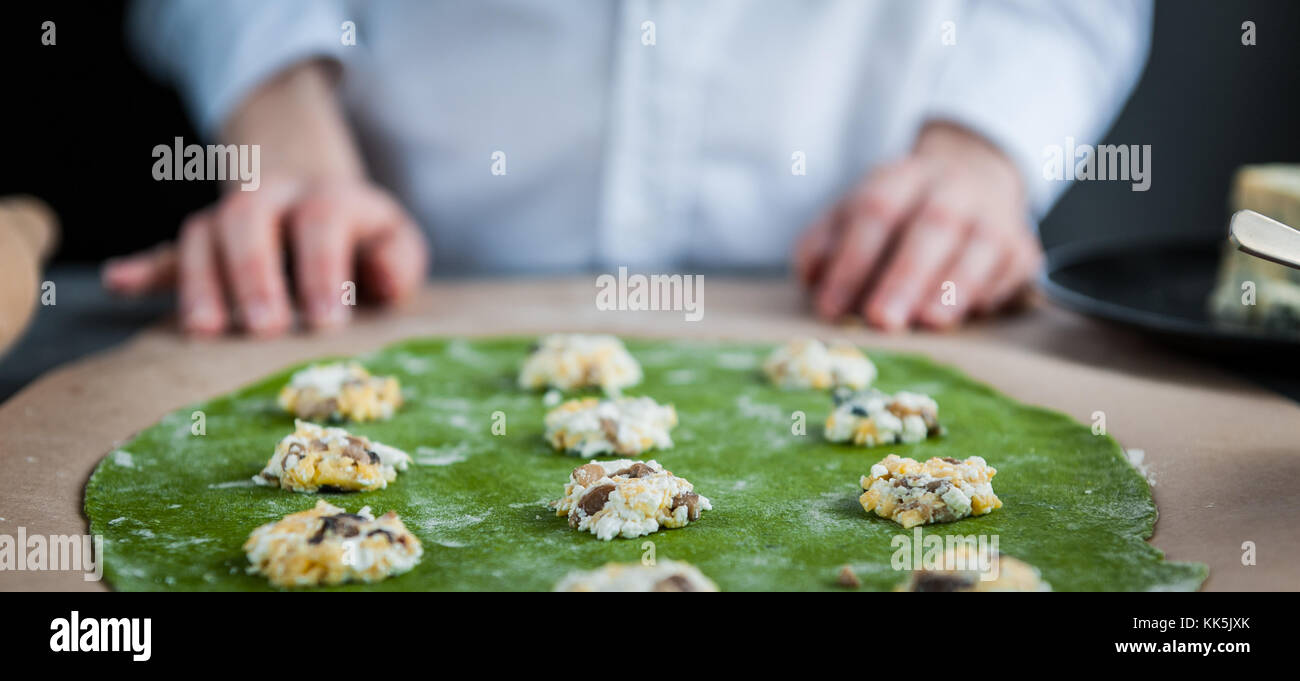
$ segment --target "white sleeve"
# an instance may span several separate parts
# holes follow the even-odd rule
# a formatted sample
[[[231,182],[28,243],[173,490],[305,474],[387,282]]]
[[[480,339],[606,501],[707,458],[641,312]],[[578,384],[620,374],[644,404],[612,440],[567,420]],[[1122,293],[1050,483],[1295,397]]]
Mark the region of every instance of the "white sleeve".
[[[964,14],[955,19],[956,43],[944,48],[953,51],[934,89],[925,117],[961,123],[986,137],[1005,152],[1022,171],[1033,218],[1041,218],[1065,189],[1068,183],[1043,178],[1044,149],[1051,145],[1064,146],[1067,136],[1082,144],[1096,144],[1116,117],[1143,69],[1149,45],[1152,13],[1151,0],[1092,0],[1049,2],[1042,0],[973,0],[965,4]]]
[[[292,64],[315,57],[341,57],[344,14],[342,4],[337,0],[136,0],[127,19],[131,43],[148,70],[177,87],[200,133],[211,138],[231,111],[259,84]]]

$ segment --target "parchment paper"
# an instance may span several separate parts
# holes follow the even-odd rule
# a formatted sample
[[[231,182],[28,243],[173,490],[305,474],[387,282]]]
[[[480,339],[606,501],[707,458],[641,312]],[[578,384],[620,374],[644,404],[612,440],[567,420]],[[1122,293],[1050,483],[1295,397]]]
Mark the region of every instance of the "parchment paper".
[[[215,341],[186,341],[170,323],[147,330],[120,347],[52,371],[0,407],[0,534],[83,534],[87,527],[81,511],[83,486],[95,463],[114,447],[171,410],[233,389],[285,365],[319,356],[360,353],[412,336],[529,334],[553,331],[609,332],[624,335],[780,340],[808,335],[921,353],[954,365],[1019,400],[1061,410],[1089,425],[1103,411],[1108,431],[1126,448],[1142,450],[1160,515],[1152,542],[1174,560],[1202,561],[1211,567],[1206,590],[1300,590],[1300,426],[1300,406],[1124,330],[1110,327],[1038,302],[1018,317],[974,325],[956,334],[878,334],[859,325],[829,326],[813,320],[793,283],[770,279],[724,279],[705,276],[703,320],[687,323],[682,312],[603,311],[596,308],[594,278],[438,282],[400,310],[360,315],[350,328],[325,335],[299,334],[268,342],[231,338]],[[75,572],[0,572],[0,590],[92,590],[105,588]],[[1254,543],[1257,565],[1243,565],[1244,542]]]

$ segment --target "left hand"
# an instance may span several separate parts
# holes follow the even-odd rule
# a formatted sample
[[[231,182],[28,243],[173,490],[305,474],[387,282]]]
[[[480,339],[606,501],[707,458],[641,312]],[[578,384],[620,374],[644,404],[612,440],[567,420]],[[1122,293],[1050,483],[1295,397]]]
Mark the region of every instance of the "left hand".
[[[972,313],[994,311],[1009,301],[1030,279],[1043,261],[1041,247],[1028,221],[1022,180],[1013,163],[986,140],[965,128],[945,123],[931,123],[922,131],[910,157],[873,169],[859,186],[805,232],[796,249],[795,268],[801,282],[813,292],[816,312],[829,321],[848,313],[859,313],[872,325],[892,332],[916,324],[938,329],[954,327]]]

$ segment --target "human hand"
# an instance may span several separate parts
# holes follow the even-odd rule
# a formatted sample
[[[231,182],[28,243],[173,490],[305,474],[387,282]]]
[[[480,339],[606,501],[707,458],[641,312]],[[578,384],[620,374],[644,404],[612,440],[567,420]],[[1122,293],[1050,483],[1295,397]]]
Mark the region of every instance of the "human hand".
[[[176,285],[182,329],[193,335],[216,335],[236,325],[259,337],[277,336],[292,327],[294,299],[305,323],[312,328],[328,328],[346,324],[352,307],[345,303],[345,282],[354,282],[356,292],[382,303],[397,301],[413,292],[424,278],[429,257],[424,237],[409,216],[388,193],[360,179],[343,178],[317,182],[265,177],[259,190],[251,192],[231,191],[214,205],[189,217],[182,226],[177,242],[106,263],[102,281],[112,292],[136,294]],[[285,264],[292,257],[293,282],[287,280]]]
[[[857,187],[805,232],[796,248],[795,269],[802,284],[812,291],[816,313],[830,321],[848,313],[858,313],[874,326],[891,331],[918,324],[937,329],[954,327],[972,313],[994,311],[1010,300],[1028,282],[1042,262],[1041,246],[1029,225],[1022,181],[1013,163],[983,138],[959,126],[933,122],[923,130],[910,157],[874,169]]]
[[[292,326],[295,300],[305,324],[318,329],[346,324],[352,308],[344,299],[346,282],[356,283],[355,294],[364,294],[381,303],[395,301],[415,291],[424,276],[430,255],[424,237],[405,210],[389,193],[367,181],[362,163],[336,96],[334,70],[331,63],[310,59],[287,68],[257,88],[225,121],[219,137],[228,144],[257,144],[265,149],[258,190],[245,192],[228,182],[222,200],[188,218],[181,227],[177,242],[106,263],[102,279],[109,290],[130,295],[173,286],[177,287],[181,326],[187,333],[213,336],[237,325],[257,336],[276,336]],[[293,282],[285,275],[291,257]]]

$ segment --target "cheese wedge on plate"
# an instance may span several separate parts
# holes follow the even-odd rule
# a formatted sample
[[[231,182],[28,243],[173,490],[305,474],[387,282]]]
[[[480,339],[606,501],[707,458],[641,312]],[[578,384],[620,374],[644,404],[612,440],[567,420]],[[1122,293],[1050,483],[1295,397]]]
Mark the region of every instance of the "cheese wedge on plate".
[[[1300,331],[1300,271],[1241,252],[1230,242],[1225,242],[1217,283],[1209,299],[1210,318],[1218,321],[1279,330]],[[1251,210],[1294,227],[1300,225],[1300,165],[1269,164],[1242,167],[1236,175],[1232,197],[1233,210]]]

